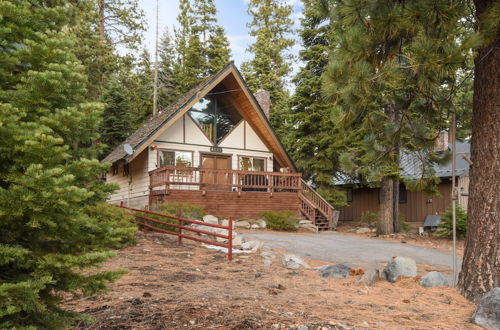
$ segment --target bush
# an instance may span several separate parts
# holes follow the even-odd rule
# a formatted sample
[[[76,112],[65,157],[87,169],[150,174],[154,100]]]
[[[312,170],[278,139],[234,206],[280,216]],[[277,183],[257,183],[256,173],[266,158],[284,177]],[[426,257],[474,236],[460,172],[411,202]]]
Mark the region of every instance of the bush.
[[[369,227],[371,228],[375,228],[378,222],[378,213],[369,211],[364,211],[366,212],[362,212],[361,216],[360,221],[365,224]]]
[[[294,213],[290,211],[265,211],[261,213],[261,217],[266,221],[267,228],[274,230],[283,231],[296,231],[297,229],[298,219]]]
[[[180,213],[182,218],[194,220],[200,220],[205,214],[204,208],[205,207],[189,203],[173,202],[168,203],[162,203],[157,205],[154,209],[154,211],[164,214],[174,216],[179,216]],[[163,222],[174,224],[179,224],[179,221],[159,216],[152,215],[148,215],[148,217],[159,220]],[[157,223],[150,223],[150,224],[162,229],[177,232],[178,228],[171,226],[161,224]]]
[[[413,229],[413,228],[409,223],[405,221],[405,215],[401,213],[399,213],[399,223],[400,231],[403,233],[408,233],[412,231]]]
[[[442,237],[451,238],[453,237],[452,224],[452,211],[451,206],[447,211],[442,214],[441,218],[441,222],[438,228],[437,234]],[[467,220],[467,215],[465,210],[458,205],[456,208],[456,228],[457,238],[464,238],[466,234]]]

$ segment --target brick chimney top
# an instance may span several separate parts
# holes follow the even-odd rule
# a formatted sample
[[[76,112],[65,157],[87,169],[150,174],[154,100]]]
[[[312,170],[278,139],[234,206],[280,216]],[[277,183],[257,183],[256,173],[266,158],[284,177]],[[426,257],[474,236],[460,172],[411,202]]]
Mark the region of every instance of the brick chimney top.
[[[254,95],[254,96],[265,114],[268,119],[269,119],[270,113],[269,115],[270,107],[271,103],[270,94],[269,92],[263,89],[259,89]]]

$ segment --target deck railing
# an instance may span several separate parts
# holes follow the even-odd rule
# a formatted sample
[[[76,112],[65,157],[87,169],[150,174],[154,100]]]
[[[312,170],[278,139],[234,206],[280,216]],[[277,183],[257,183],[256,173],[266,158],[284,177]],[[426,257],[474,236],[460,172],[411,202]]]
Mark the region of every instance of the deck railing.
[[[329,203],[320,195],[303,180],[301,178],[301,195],[303,196],[311,203],[325,216],[328,221],[333,221],[333,213],[334,209],[332,205]],[[307,205],[301,206],[307,210]]]
[[[212,169],[188,167],[163,167],[149,172],[150,180],[150,189],[155,190],[164,190],[168,193],[169,190],[200,190],[204,191],[211,190],[249,191],[276,192],[294,192],[298,193],[301,189],[301,173],[262,172],[221,169]]]

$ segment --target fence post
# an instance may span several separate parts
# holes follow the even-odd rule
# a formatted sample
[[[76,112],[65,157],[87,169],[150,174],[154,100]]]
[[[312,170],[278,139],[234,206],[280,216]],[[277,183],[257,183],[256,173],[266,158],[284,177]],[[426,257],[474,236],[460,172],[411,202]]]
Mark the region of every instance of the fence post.
[[[183,225],[183,221],[181,220],[179,220],[179,223],[181,226],[179,229],[178,244],[181,245],[182,243],[182,228],[181,228]],[[182,216],[182,209],[179,209],[178,212],[178,217],[181,218]]]
[[[233,221],[231,215],[228,220],[228,258],[230,262],[232,259],[232,245],[233,237],[232,239],[233,225]]]
[[[124,203],[122,200],[120,203],[120,207],[124,208],[122,207],[124,207]]]

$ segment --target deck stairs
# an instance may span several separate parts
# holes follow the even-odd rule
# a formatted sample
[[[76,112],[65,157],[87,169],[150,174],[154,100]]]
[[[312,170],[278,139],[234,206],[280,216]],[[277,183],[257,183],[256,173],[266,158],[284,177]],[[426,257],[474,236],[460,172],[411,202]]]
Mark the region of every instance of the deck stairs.
[[[300,210],[303,217],[311,222],[317,227],[318,231],[322,231],[333,230],[333,220],[334,210],[333,206],[329,203],[321,196],[306,182],[301,179],[301,188],[299,192],[300,204]]]

